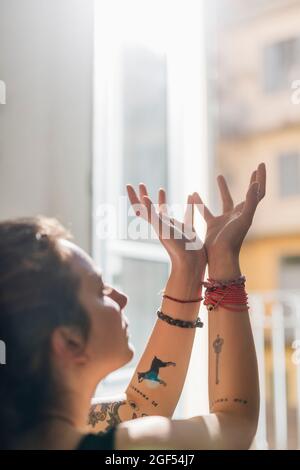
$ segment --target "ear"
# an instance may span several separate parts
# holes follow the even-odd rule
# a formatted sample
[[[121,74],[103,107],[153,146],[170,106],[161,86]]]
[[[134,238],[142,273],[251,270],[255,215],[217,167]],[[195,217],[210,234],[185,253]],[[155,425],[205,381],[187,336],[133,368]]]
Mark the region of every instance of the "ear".
[[[61,360],[75,363],[78,365],[82,365],[86,363],[87,359],[85,348],[85,343],[84,339],[78,330],[75,329],[75,328],[63,326],[55,329],[52,335],[51,341],[52,349],[53,353],[58,356]]]

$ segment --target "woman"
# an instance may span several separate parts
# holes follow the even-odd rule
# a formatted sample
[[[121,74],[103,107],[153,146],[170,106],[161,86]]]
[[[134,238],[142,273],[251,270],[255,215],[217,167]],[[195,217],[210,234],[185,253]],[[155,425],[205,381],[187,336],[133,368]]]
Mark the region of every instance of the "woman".
[[[134,356],[127,332],[127,320],[123,313],[127,300],[124,294],[105,285],[99,272],[90,258],[69,240],[69,235],[57,222],[43,218],[21,219],[0,223],[0,331],[7,348],[7,364],[1,367],[0,404],[1,448],[23,449],[228,449],[249,448],[256,430],[259,404],[257,364],[247,307],[246,296],[239,265],[239,254],[242,243],[250,227],[258,203],[265,195],[265,167],[262,163],[252,175],[245,201],[235,207],[224,178],[218,178],[223,204],[223,214],[215,218],[204,205],[196,192],[188,198],[189,205],[197,205],[207,222],[207,233],[204,247],[194,236],[191,217],[188,210],[183,225],[169,218],[165,211],[166,199],[163,189],[159,194],[159,212],[155,212],[144,185],[140,185],[139,198],[132,187],[128,185],[128,195],[137,213],[151,222],[170,257],[172,267],[158,315],[158,319],[143,355],[122,400],[90,405],[96,386],[106,375],[127,363]],[[203,326],[197,318],[207,261],[209,273],[205,302],[209,310],[209,383],[210,415],[175,421],[171,419],[183,386],[191,352],[196,326]],[[194,249],[187,249],[188,243],[194,243]]]

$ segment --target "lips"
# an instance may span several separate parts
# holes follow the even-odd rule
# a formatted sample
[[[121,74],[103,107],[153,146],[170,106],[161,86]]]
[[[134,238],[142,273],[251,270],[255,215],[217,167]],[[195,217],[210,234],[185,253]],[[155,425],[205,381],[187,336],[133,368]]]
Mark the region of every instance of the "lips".
[[[122,322],[124,329],[126,329],[127,330],[129,326],[129,321],[127,317],[123,314],[122,315]]]

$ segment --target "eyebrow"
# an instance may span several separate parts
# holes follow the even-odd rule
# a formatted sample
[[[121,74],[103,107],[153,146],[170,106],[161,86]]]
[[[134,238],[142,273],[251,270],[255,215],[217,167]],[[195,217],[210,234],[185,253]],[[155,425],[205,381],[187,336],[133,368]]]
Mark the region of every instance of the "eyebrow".
[[[102,276],[102,272],[100,270],[96,269],[96,270],[90,273],[90,277],[96,281],[98,283],[99,283],[104,286],[104,284]]]
[[[102,271],[98,268],[97,267],[93,273],[91,273],[91,277],[99,284],[103,291],[106,289],[113,291],[113,287],[112,287],[103,281]]]

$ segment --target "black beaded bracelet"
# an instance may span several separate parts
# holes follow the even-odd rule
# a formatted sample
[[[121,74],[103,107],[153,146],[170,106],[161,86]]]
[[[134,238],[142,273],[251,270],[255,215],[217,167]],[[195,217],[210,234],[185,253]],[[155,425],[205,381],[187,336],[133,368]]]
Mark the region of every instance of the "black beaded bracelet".
[[[158,318],[164,321],[173,326],[177,326],[183,328],[203,328],[204,325],[199,316],[195,321],[187,321],[173,318],[158,310],[157,313]]]

